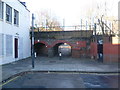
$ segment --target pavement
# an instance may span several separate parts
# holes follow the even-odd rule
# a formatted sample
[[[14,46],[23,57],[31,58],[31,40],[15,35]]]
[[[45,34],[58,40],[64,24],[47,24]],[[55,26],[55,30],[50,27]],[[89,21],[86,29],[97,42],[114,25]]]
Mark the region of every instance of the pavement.
[[[57,72],[75,72],[92,73],[118,73],[120,70],[118,67],[118,63],[105,63],[99,62],[96,60],[80,58],[63,57],[62,60],[59,60],[59,57],[47,58],[49,57],[38,57],[36,58],[35,59],[35,67],[33,70],[32,66],[32,62],[31,58],[29,58],[21,60],[14,62],[8,64],[2,65],[2,81],[3,81],[13,76],[14,75],[18,74],[22,72],[33,71],[38,71],[42,72],[46,71],[48,72],[52,71]]]

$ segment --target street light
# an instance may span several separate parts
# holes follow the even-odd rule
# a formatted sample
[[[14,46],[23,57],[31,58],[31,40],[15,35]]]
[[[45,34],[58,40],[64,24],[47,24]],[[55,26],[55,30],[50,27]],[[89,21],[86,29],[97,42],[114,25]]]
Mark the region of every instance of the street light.
[[[103,19],[104,15],[102,15],[101,18],[101,27],[103,35],[104,35],[104,24]]]
[[[34,68],[34,21],[35,17],[34,19],[34,14],[32,14],[32,68]]]

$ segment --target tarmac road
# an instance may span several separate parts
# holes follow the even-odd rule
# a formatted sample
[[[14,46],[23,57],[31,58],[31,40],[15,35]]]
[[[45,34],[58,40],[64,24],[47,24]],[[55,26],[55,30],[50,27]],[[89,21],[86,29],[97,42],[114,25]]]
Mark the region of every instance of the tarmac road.
[[[48,73],[42,73],[38,72],[40,73],[29,73],[22,76],[18,76],[10,80],[9,81],[2,84],[2,88],[118,88],[118,75],[95,74],[89,74],[73,73],[50,73],[52,72]],[[120,76],[119,77],[120,79]]]

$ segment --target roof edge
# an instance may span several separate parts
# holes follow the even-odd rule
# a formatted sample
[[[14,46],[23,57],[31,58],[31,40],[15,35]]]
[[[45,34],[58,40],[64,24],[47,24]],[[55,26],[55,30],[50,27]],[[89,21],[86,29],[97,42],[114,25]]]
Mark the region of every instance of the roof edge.
[[[28,10],[27,6],[25,4],[23,4],[23,2],[21,2],[20,0],[18,0],[21,5],[23,5],[25,7],[25,9],[30,12],[30,10]],[[25,2],[24,2],[25,3]]]

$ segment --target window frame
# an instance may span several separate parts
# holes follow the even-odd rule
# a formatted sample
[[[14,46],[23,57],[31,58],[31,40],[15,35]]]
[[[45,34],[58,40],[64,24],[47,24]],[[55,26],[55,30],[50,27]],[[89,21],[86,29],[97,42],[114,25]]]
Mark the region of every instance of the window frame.
[[[15,8],[14,11],[14,25],[19,25],[19,13]]]
[[[12,7],[10,7],[7,3],[6,5],[6,21],[12,23]]]
[[[3,21],[4,15],[4,2],[0,1],[1,6],[0,7],[1,10],[0,11],[1,15],[0,13],[0,19],[2,19]]]

